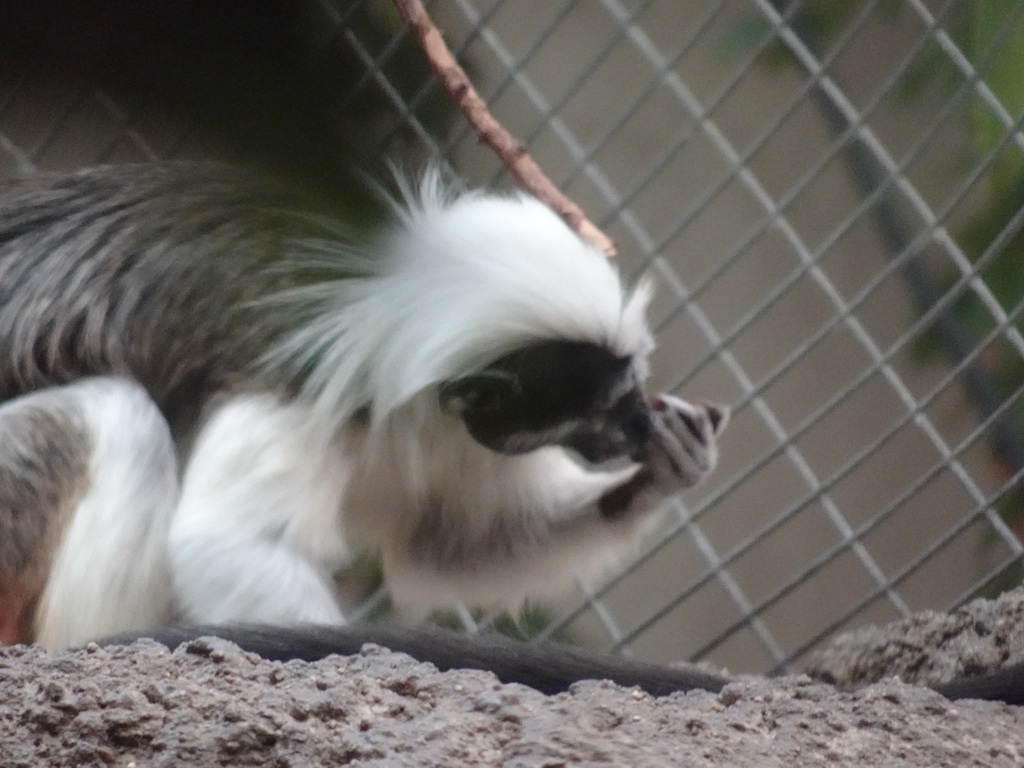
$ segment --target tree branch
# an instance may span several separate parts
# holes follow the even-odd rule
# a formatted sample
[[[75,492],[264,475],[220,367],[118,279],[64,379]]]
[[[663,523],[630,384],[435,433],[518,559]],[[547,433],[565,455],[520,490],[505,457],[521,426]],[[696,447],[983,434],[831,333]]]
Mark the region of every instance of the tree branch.
[[[409,25],[424,51],[442,87],[457,105],[479,138],[495,152],[522,188],[541,200],[564,219],[569,226],[585,240],[594,245],[610,257],[616,255],[615,243],[586,217],[582,209],[560,191],[532,158],[523,144],[508,132],[493,115],[453,56],[420,0],[393,0],[396,8]]]

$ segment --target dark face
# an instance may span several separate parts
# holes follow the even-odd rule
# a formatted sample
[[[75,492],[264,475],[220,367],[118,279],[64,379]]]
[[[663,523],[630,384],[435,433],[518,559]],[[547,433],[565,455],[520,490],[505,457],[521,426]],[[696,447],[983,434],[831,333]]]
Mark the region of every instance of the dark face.
[[[649,405],[636,381],[629,357],[621,358],[594,344],[568,341],[548,341],[537,343],[502,357],[478,373],[446,384],[441,389],[442,403],[461,415],[473,438],[486,447],[502,453],[523,453],[545,445],[559,445],[574,449],[589,461],[597,462],[625,455],[637,455],[647,441],[650,431]]]

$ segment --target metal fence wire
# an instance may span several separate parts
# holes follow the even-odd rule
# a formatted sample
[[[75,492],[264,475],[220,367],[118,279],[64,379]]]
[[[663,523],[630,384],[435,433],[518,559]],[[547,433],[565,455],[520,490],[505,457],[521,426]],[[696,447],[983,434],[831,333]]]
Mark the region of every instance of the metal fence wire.
[[[626,273],[652,272],[659,287],[651,315],[659,344],[653,365],[656,389],[732,404],[735,417],[722,441],[722,463],[711,481],[673,504],[663,528],[603,581],[578,585],[550,607],[548,629],[594,645],[657,660],[706,659],[740,672],[786,669],[835,632],[949,606],[1019,582],[1024,524],[1024,70],[1024,2],[865,0],[843,4],[776,0],[438,0],[428,8],[492,109],[560,186],[616,239]],[[304,60],[325,68],[344,60],[347,90],[333,95],[329,111],[362,151],[381,156],[442,157],[473,183],[507,185],[501,166],[458,118],[442,118],[445,101],[387,2],[311,1],[305,11]],[[30,56],[0,70],[0,172],[7,176],[37,169],[221,152],[166,102],[160,110],[101,71],[76,80],[47,76]],[[367,98],[383,105],[371,121],[350,118]]]

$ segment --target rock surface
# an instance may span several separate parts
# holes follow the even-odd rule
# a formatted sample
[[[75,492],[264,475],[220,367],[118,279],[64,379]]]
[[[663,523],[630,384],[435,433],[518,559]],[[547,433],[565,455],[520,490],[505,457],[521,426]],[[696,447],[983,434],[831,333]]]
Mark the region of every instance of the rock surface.
[[[649,767],[681,766],[780,767],[815,766],[1024,766],[1024,708],[979,701],[950,702],[932,691],[890,679],[848,693],[803,677],[743,679],[718,694],[695,692],[657,699],[603,682],[578,683],[570,694],[547,697],[523,686],[502,685],[490,674],[473,671],[440,673],[405,656],[370,647],[356,657],[334,657],[312,664],[266,662],[221,640],[199,640],[171,652],[148,640],[126,647],[51,654],[23,646],[0,649],[0,767],[35,768],[42,766],[278,766],[495,766],[549,768],[572,765]],[[843,637],[815,659],[814,672],[844,682],[863,680],[887,670],[899,674],[973,670],[1020,656],[1024,593],[1016,592],[998,600],[975,603],[949,615],[926,614],[896,625]]]
[[[806,668],[807,673],[816,679],[834,683],[848,689],[879,680],[887,676],[898,676],[904,681],[926,685],[997,669],[1008,664],[1024,661],[1024,588],[1016,588],[993,600],[977,599],[947,614],[929,611],[879,627],[868,627],[843,635],[812,656]]]

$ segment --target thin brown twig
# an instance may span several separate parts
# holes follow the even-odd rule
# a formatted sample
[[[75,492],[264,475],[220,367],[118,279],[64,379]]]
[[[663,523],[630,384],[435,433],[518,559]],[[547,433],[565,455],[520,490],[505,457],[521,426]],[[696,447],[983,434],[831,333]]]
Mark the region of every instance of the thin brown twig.
[[[440,32],[419,0],[393,0],[395,7],[408,24],[424,51],[442,87],[457,105],[479,138],[495,152],[522,188],[534,195],[562,217],[570,227],[584,239],[597,247],[610,257],[616,255],[616,248],[613,241],[586,217],[582,209],[560,191],[532,158],[523,144],[508,132],[492,114],[446,45]]]

